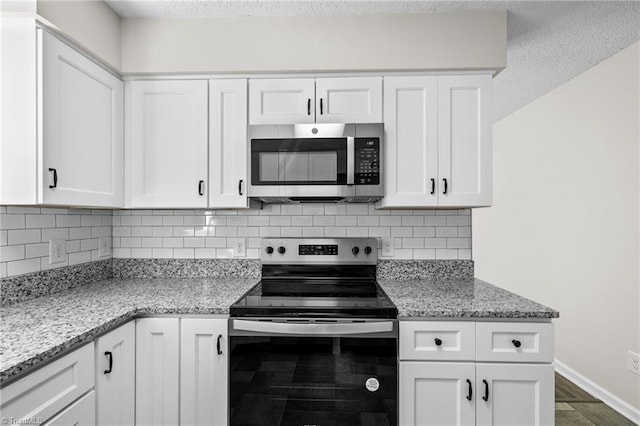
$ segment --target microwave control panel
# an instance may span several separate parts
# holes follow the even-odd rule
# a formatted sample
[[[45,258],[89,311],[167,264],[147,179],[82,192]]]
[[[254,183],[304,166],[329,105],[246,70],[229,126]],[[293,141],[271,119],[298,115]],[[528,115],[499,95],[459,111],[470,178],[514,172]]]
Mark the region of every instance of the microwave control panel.
[[[355,171],[354,183],[357,185],[378,185],[380,182],[380,139],[376,137],[363,138],[365,137],[356,137],[354,141],[355,143]]]

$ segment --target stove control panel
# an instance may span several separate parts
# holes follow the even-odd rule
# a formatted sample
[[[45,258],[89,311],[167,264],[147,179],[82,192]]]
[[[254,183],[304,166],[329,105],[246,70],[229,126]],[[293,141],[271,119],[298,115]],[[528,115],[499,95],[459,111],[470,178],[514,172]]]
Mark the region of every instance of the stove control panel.
[[[311,239],[289,238],[266,238],[261,240],[261,259],[263,264],[377,264],[378,242],[375,238],[318,238]]]

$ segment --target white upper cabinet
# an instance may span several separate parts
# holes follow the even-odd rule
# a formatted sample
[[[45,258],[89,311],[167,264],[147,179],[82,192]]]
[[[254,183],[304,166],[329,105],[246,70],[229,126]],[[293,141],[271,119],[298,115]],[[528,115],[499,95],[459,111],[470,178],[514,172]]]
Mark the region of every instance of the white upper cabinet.
[[[39,144],[42,148],[41,178],[38,198],[43,204],[109,207],[121,207],[123,202],[123,84],[121,80],[80,53],[46,32],[39,31],[42,37],[41,97],[39,101],[39,124],[41,128]]]
[[[382,77],[354,77],[352,78],[317,78],[315,87],[316,123],[382,123]]]
[[[386,77],[384,84],[384,115],[385,133],[384,150],[385,184],[385,196],[381,203],[381,207],[435,207],[438,203],[438,195],[435,187],[438,173],[437,85],[437,77],[431,76],[420,77]]]
[[[384,86],[385,161],[385,196],[376,206],[384,208],[464,207],[490,206],[492,201],[491,142],[491,75],[461,75],[454,76],[385,77]]]
[[[222,79],[220,80],[210,80],[209,132],[210,136],[209,163],[209,206],[213,208],[248,208],[247,186],[247,79]]]
[[[304,123],[313,123],[315,118],[314,87],[314,79],[250,79],[249,84],[249,124],[281,124]]]
[[[204,80],[160,80],[156,81],[127,81],[126,94],[126,119],[125,156],[126,206],[132,208],[198,208],[207,206],[208,144],[208,82]]]
[[[475,76],[443,76],[438,79],[439,114],[438,118],[439,140],[439,173],[440,181],[439,206],[490,206],[492,201],[492,123],[490,111],[492,106],[491,93],[491,75],[477,75]]]
[[[382,121],[382,77],[345,77],[343,78],[329,78],[307,79],[300,78],[284,79],[250,79],[249,84],[249,124],[292,124],[321,122],[342,123],[377,123]]]

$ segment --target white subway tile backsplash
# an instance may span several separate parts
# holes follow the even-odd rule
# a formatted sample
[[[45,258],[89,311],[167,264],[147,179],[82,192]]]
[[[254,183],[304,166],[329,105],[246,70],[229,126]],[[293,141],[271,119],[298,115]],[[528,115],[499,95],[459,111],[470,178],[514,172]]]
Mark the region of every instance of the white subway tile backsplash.
[[[56,215],[44,215],[38,214],[34,215],[30,214],[25,215],[26,223],[26,228],[49,228],[56,227]]]
[[[2,214],[0,222],[0,229],[6,230],[13,229],[24,229],[26,221],[24,214]]]
[[[41,237],[42,233],[40,229],[27,229],[25,230],[8,230],[8,245],[24,244],[31,243],[42,242]]]
[[[311,237],[366,237],[394,239],[395,259],[471,259],[471,215],[469,209],[445,210],[376,210],[373,205],[357,204],[294,204],[289,205],[265,205],[263,209],[245,210],[121,210],[111,212],[107,210],[3,207],[0,218],[0,274],[7,276],[46,269],[98,259],[98,238],[112,237],[113,257],[156,258],[198,258],[233,257],[233,241],[238,238],[246,239],[246,258],[258,258],[260,254],[260,238]],[[48,265],[48,242],[51,238],[67,240],[67,260],[61,264]]]
[[[46,228],[41,230],[42,240],[40,241],[61,240],[69,240],[69,228]],[[90,235],[90,228],[86,228],[88,229]]]
[[[25,258],[25,245],[21,244],[17,245],[6,246],[0,247],[0,259],[5,262],[10,261],[21,260]]]

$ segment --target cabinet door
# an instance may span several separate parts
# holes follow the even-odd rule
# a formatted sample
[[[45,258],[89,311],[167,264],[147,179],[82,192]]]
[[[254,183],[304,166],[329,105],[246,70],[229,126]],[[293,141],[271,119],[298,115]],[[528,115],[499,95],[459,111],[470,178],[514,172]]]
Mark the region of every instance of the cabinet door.
[[[48,421],[42,424],[45,426],[66,426],[70,425],[79,426],[91,426],[95,424],[95,391],[91,391],[80,399]]]
[[[210,319],[183,319],[181,325],[181,372],[180,395],[181,406],[180,425],[228,425],[228,332],[227,319]]]
[[[209,206],[215,208],[247,208],[247,83],[246,79],[233,79],[231,80],[210,80],[210,138],[209,165],[210,169],[209,182]]]
[[[480,363],[476,365],[477,376],[476,380],[478,397],[476,407],[477,425],[530,426],[554,426],[554,367],[550,365],[500,364],[484,364]]]
[[[473,425],[475,417],[474,407],[476,396],[474,390],[475,367],[473,363],[415,362],[399,362],[399,425],[404,426],[428,426]]]
[[[385,196],[378,207],[428,207],[437,206],[438,198],[435,187],[438,175],[437,85],[437,77],[386,77],[384,83],[385,165]]]
[[[177,425],[179,420],[179,318],[145,318],[136,320],[136,415],[135,424],[139,426],[144,425]]]
[[[492,201],[492,121],[490,112],[492,107],[491,93],[492,81],[490,75],[477,75],[473,76],[447,76],[439,77],[438,95],[439,101],[439,176],[438,189],[440,206],[490,206]]]
[[[42,203],[49,204],[112,207],[123,207],[123,85],[122,81],[81,54],[44,31],[42,43],[43,64],[41,77],[42,90],[41,109],[42,141]]]
[[[96,414],[97,424],[113,426],[120,425],[126,426],[134,423],[135,409],[135,322],[132,321],[96,339],[96,364]]]
[[[314,84],[314,79],[251,79],[249,83],[249,124],[280,124],[313,123],[315,119]]]
[[[128,207],[136,208],[141,207],[176,208],[207,207],[206,189],[208,152],[208,82],[199,80],[167,81],[133,81],[127,83],[126,98],[128,119],[126,126],[126,184]]]
[[[316,103],[316,123],[382,123],[382,77],[354,77],[352,78],[318,78],[315,83]]]

